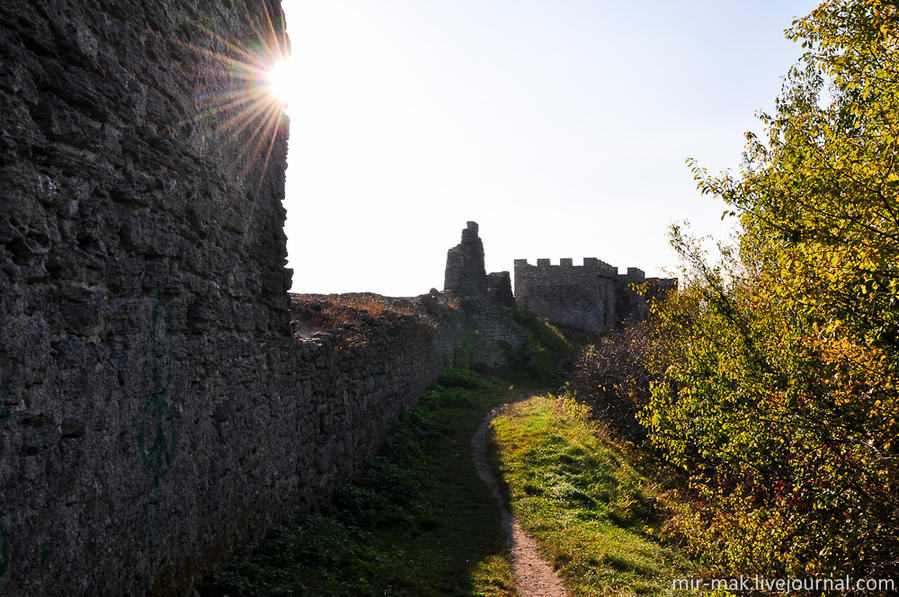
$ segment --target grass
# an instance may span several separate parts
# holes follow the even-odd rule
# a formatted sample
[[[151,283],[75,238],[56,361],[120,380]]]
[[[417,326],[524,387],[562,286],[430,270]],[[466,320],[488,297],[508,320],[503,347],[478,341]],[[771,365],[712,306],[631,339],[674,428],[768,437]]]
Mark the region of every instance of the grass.
[[[585,409],[569,399],[535,397],[510,407],[493,422],[497,459],[506,484],[512,508],[525,530],[539,544],[544,555],[562,574],[574,595],[669,595],[697,593],[677,593],[672,590],[672,579],[696,575],[689,562],[673,548],[665,546],[658,538],[662,519],[659,488],[635,469],[628,454],[611,440],[600,425],[590,420]]]
[[[251,558],[203,585],[201,596],[261,597],[295,595],[334,596],[381,596],[476,595],[488,597],[512,597],[516,595],[496,503],[472,466],[470,439],[489,407],[509,399],[508,384],[467,370],[445,370],[435,387],[424,394],[418,406],[406,411],[380,453],[356,482],[338,491],[329,507],[319,513],[306,515],[273,531]]]
[[[434,323],[430,316],[408,299],[381,296],[371,293],[348,293],[327,295],[307,294],[291,294],[291,313],[293,321],[301,327],[316,331],[325,330],[335,330],[348,327],[367,327],[375,325],[379,327],[390,325],[405,316],[414,315],[419,322],[430,325]]]
[[[512,371],[528,375],[533,383],[549,387],[559,385],[565,380],[559,368],[561,362],[572,358],[574,354],[574,347],[557,328],[544,319],[529,311],[516,307],[512,312],[513,319],[527,332],[529,342],[519,350],[512,350],[511,346],[506,346],[506,356]]]
[[[379,455],[354,483],[339,490],[324,511],[302,516],[292,524],[276,528],[250,558],[201,586],[200,597],[267,597],[291,595],[425,597],[435,595],[514,597],[516,592],[497,505],[475,471],[471,456],[471,438],[490,407],[513,399],[518,392],[510,381],[480,374],[466,368],[446,368],[416,407],[406,410]],[[517,402],[493,422],[495,465],[503,475],[512,508],[526,532],[538,542],[545,556],[563,575],[572,595],[697,595],[671,590],[672,579],[698,576],[684,556],[658,538],[663,517],[660,488],[650,480],[654,471],[617,443],[572,400],[549,397]],[[547,385],[559,380],[555,365],[571,351],[561,334],[534,316],[518,314],[529,323],[530,347],[502,376]]]

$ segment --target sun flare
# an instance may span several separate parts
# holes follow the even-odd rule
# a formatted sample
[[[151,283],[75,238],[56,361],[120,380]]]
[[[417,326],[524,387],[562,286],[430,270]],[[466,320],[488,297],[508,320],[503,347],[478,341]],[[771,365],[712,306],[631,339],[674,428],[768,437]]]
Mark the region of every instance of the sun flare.
[[[250,28],[242,38],[226,38],[198,24],[198,30],[204,35],[194,41],[177,42],[204,65],[200,71],[196,91],[196,110],[171,125],[171,129],[190,127],[193,123],[205,121],[212,124],[218,135],[216,148],[229,156],[229,164],[240,177],[247,176],[255,166],[258,195],[278,139],[286,130],[285,112],[291,84],[288,65],[290,43],[285,33],[283,13],[271,14],[267,3],[258,3]]]
[[[289,104],[291,99],[294,94],[294,74],[291,68],[291,60],[289,56],[274,63],[267,71],[266,78],[269,92],[273,98],[285,105]]]

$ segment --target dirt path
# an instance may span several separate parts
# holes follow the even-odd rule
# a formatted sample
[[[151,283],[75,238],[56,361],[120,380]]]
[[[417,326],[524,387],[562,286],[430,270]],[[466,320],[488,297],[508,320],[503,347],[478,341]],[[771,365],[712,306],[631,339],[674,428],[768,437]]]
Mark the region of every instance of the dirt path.
[[[480,477],[488,486],[500,506],[502,524],[511,544],[512,567],[520,597],[563,597],[567,595],[560,577],[556,572],[540,555],[534,541],[525,535],[518,521],[511,513],[499,489],[499,484],[489,464],[487,453],[487,440],[490,423],[502,410],[496,407],[487,415],[472,438],[472,454],[476,469]]]

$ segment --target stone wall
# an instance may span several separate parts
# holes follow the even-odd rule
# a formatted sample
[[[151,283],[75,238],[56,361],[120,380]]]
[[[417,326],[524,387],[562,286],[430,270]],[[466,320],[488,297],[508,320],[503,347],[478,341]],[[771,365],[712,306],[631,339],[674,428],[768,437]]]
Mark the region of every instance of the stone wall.
[[[443,297],[426,297],[384,309],[375,319],[315,323],[312,299],[290,301],[282,206],[288,126],[278,107],[266,102],[253,68],[277,55],[283,25],[278,1],[4,0],[0,5],[0,594],[58,596],[184,595],[203,576],[226,564],[259,539],[267,528],[320,501],[358,470],[380,443],[401,407],[413,401],[468,331],[469,319]]]
[[[502,363],[504,347],[520,347],[527,336],[509,318],[508,275],[486,276],[477,225],[470,222],[448,259],[446,292],[406,300],[360,295],[290,298],[282,201],[287,143],[287,120],[264,92],[257,72],[284,49],[282,16],[277,0],[3,0],[0,4],[0,595],[62,596],[185,595],[204,576],[227,564],[261,538],[266,529],[321,501],[359,470],[380,444],[402,407],[415,401],[459,343],[477,331],[474,360],[487,364]]]
[[[588,331],[600,334],[612,329],[617,323],[615,297],[617,282],[617,269],[597,259],[585,258],[583,266],[574,266],[571,259],[562,259],[559,266],[552,266],[548,259],[539,259],[536,267],[523,260],[515,260],[515,299],[519,305],[549,320],[554,324]]]
[[[296,431],[302,446],[291,454],[282,455],[297,463],[295,469],[288,472],[298,476],[304,509],[321,502],[335,487],[351,478],[377,450],[403,407],[413,404],[450,358],[466,332],[464,314],[445,300],[427,295],[410,299],[399,299],[361,293],[340,295],[293,295],[292,300],[292,327],[298,342],[293,373],[305,399],[297,408],[301,425]]]
[[[487,274],[487,286],[488,298],[491,302],[511,309],[515,303],[511,283],[511,277],[508,271]]]
[[[647,281],[654,288],[676,288],[676,279],[645,278],[644,272],[636,268],[628,268],[626,274],[619,274],[617,268],[595,258],[584,258],[582,266],[575,266],[571,258],[563,258],[558,265],[552,266],[549,259],[538,259],[536,267],[523,259],[515,260],[515,300],[517,304],[547,319],[554,324],[595,334],[604,334],[627,319],[640,320],[645,317],[647,310],[647,301],[633,289]]]
[[[306,448],[300,404],[308,395],[296,392],[286,365],[291,347],[282,205],[287,126],[279,111],[252,105],[259,85],[239,63],[267,60],[265,48],[280,45],[281,12],[277,1],[3,0],[0,9],[0,365],[0,593],[11,595],[139,595],[151,592],[176,594],[293,508],[301,486],[296,477],[297,454]]]
[[[511,319],[511,310],[513,305],[509,272],[502,272],[487,274],[485,269],[483,244],[478,235],[478,223],[469,221],[463,230],[460,243],[448,250],[445,274],[445,295],[459,302],[466,317],[464,327],[474,334],[472,355],[476,361],[489,366],[498,366],[506,362],[506,352],[520,350],[527,342],[527,333]]]

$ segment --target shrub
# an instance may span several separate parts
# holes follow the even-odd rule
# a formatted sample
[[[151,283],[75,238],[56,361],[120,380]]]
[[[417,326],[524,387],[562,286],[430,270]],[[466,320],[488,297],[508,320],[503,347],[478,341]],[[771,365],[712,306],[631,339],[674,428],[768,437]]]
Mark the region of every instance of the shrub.
[[[638,442],[646,438],[646,430],[636,419],[637,412],[648,404],[650,395],[650,362],[652,350],[653,321],[645,320],[616,330],[603,337],[600,343],[586,347],[576,358],[569,385],[580,401],[589,404],[595,416],[604,421],[612,431],[625,439]]]
[[[785,82],[775,116],[761,116],[768,132],[765,143],[750,134],[741,174],[711,178],[697,167],[701,191],[722,197],[743,225],[734,248],[722,247],[724,260],[711,266],[696,245],[674,229],[673,242],[692,268],[694,278],[678,299],[658,309],[659,349],[672,363],[651,386],[651,401],[641,418],[671,462],[690,473],[693,501],[671,527],[712,567],[729,572],[751,572],[770,576],[823,575],[885,578],[899,573],[899,441],[899,175],[894,168],[899,161],[899,7],[887,0],[830,0],[796,23],[789,36],[802,40],[807,53]]]

